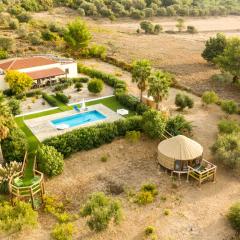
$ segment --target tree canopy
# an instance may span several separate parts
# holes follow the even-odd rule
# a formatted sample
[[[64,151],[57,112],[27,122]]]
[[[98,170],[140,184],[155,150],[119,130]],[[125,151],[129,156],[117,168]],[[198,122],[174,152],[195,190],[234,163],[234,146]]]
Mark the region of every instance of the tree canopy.
[[[227,44],[227,39],[225,35],[220,33],[219,33],[215,36],[217,37],[212,37],[206,42],[204,52],[203,50],[202,57],[209,62],[211,62],[213,63],[215,58],[223,53],[224,50]]]
[[[68,24],[63,36],[67,46],[71,49],[75,51],[78,51],[82,49],[87,47],[92,37],[90,32],[86,25],[82,20],[78,19]]]
[[[161,71],[156,71],[155,73],[150,76],[149,81],[148,96],[152,96],[154,100],[156,102],[156,106],[157,110],[159,108],[159,104],[164,98],[168,96],[169,91],[171,83],[172,77],[169,73]]]
[[[22,73],[14,70],[8,70],[5,77],[5,81],[8,82],[9,85],[11,90],[14,92],[12,93],[19,94],[24,93],[29,89],[30,89],[33,83],[33,79],[28,75],[26,73]]]
[[[147,82],[149,77],[151,73],[151,65],[149,61],[144,59],[143,60],[139,60],[134,62],[133,64],[132,73],[132,81],[137,83],[137,85],[140,90],[140,98],[142,102],[142,97],[143,91],[145,91],[147,87]]]
[[[240,56],[240,38],[236,37],[232,37],[227,40],[227,43],[222,54],[216,57],[215,60],[218,66],[223,70],[230,73],[234,76],[233,80],[236,82],[239,79],[240,75],[240,60],[239,62]]]

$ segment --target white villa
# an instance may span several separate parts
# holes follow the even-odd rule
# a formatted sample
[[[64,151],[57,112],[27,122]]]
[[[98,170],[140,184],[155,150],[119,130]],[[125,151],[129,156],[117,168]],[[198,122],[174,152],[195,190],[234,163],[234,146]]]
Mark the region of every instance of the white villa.
[[[58,78],[63,77],[68,77],[72,78],[78,76],[77,66],[77,62],[72,59],[53,57],[55,56],[34,56],[23,58],[17,58],[0,61],[0,90],[4,90],[8,88],[8,84],[6,83],[4,79],[6,71],[11,70],[16,70],[20,72],[24,72],[34,79],[34,83],[33,88],[40,87],[53,83],[57,82]]]

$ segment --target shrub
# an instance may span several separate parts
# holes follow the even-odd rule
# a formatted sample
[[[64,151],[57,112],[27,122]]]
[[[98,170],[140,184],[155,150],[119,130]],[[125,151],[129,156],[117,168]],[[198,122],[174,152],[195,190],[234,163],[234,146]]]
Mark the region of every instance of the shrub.
[[[189,108],[193,108],[194,104],[194,103],[193,99],[189,97],[190,96],[184,94],[178,93],[176,96],[175,100],[175,104],[178,108],[179,107],[180,110],[182,110],[187,107]]]
[[[29,33],[27,37],[31,44],[35,46],[38,45],[42,44],[43,40],[42,42],[41,35],[41,33],[39,31],[36,31]]]
[[[146,236],[150,236],[156,232],[156,231],[155,227],[151,226],[147,226],[149,227],[146,227],[144,231],[145,235]]]
[[[225,166],[231,169],[233,169],[237,172],[239,172],[240,168],[240,150],[239,152],[240,146],[240,137],[239,133],[234,133],[236,134],[219,135],[216,142],[215,143],[212,148],[215,158]]]
[[[166,126],[166,132],[173,136],[189,134],[192,132],[192,124],[185,119],[183,115],[177,115],[168,119]]]
[[[138,9],[132,8],[131,11],[130,16],[134,19],[140,19],[144,18],[145,14],[144,16],[144,12]]]
[[[141,29],[145,31],[146,34],[153,34],[154,32],[154,25],[149,21],[142,21],[140,24]]]
[[[50,105],[56,107],[54,106],[58,106],[58,104],[55,98],[52,96],[45,93],[42,94],[43,99],[45,99]]]
[[[28,23],[31,19],[32,18],[30,14],[26,12],[23,12],[21,13],[16,16],[20,23],[21,22]]]
[[[164,209],[164,215],[166,216],[170,215],[170,210],[168,209]]]
[[[14,232],[22,230],[22,229],[27,227],[31,227],[31,228],[37,225],[37,223],[38,213],[32,209],[31,205],[27,203],[20,201],[15,201],[15,203],[12,207],[9,202],[6,202],[0,203],[0,228],[2,231],[9,232]]]
[[[98,79],[93,79],[89,81],[88,84],[88,90],[91,92],[96,94],[101,92],[103,90],[104,86],[104,84],[102,80]]]
[[[42,91],[40,90],[36,90],[34,91],[30,91],[26,93],[26,97],[32,97],[42,95]]]
[[[8,193],[8,185],[9,181],[12,176],[13,175],[19,172],[20,172],[21,168],[21,164],[14,161],[8,164],[4,165],[4,166],[0,164],[0,193],[2,193],[4,194]]]
[[[136,194],[135,200],[134,202],[140,205],[145,205],[153,202],[154,200],[154,199],[153,195],[149,192],[144,192],[140,191],[140,192]]]
[[[144,8],[144,13],[146,18],[153,17],[154,13],[153,9],[151,8],[146,8],[145,10]]]
[[[213,91],[205,91],[202,96],[202,102],[207,105],[209,104],[213,104],[217,102],[219,98],[217,94]]]
[[[122,92],[120,93],[125,93],[126,89],[126,83],[123,81],[114,76],[115,75],[107,74],[106,73],[90,68],[86,67],[80,64],[78,64],[78,70],[79,72],[87,75],[91,77],[91,78],[95,78],[100,79],[106,84],[114,88],[116,92],[120,90]],[[121,88],[119,88],[119,83],[121,83]]]
[[[63,90],[68,88],[69,87],[69,83],[67,82],[63,82],[65,83],[61,83],[57,84],[54,88],[54,91],[63,91]]]
[[[14,44],[14,40],[12,38],[4,37],[0,37],[0,50],[7,51],[12,51],[13,49]]]
[[[10,109],[13,115],[17,115],[21,113],[20,105],[20,101],[14,98],[11,98],[8,103]]]
[[[233,229],[238,233],[240,232],[240,203],[238,202],[231,206],[227,215],[227,217]]]
[[[23,161],[25,153],[27,150],[27,146],[28,148],[26,137],[24,133],[20,129],[16,128],[15,128],[11,130],[9,136],[1,142],[3,154],[5,161],[8,162],[14,161],[21,162]]]
[[[221,109],[228,114],[233,114],[238,112],[238,105],[235,101],[231,100],[225,100],[221,102]]]
[[[91,57],[93,57],[100,58],[105,56],[106,54],[106,47],[101,45],[95,45],[97,44],[93,45],[89,48],[88,49],[88,53],[87,55]]]
[[[197,29],[193,26],[187,26],[187,32],[191,34],[194,34],[198,32]]]
[[[45,140],[44,144],[52,146],[60,152],[66,157],[77,151],[87,150],[98,147],[106,143],[110,143],[117,137],[121,136],[125,136],[126,132],[135,130],[140,132],[142,123],[142,117],[138,116],[133,116],[135,117],[130,117],[126,119],[120,120],[113,123],[104,123],[94,126],[83,128],[77,129],[67,133]]]
[[[109,157],[105,155],[103,156],[102,156],[100,160],[102,161],[100,162],[107,162],[108,158]]]
[[[63,224],[59,224],[55,225],[55,226],[51,233],[52,238],[56,240],[71,240],[73,239],[74,227],[72,223],[61,223]]]
[[[62,154],[58,152],[55,148],[51,146],[41,145],[38,150],[37,153],[37,162],[40,170],[44,173],[51,177],[54,176],[58,175],[62,173],[64,167],[64,163]]]
[[[120,222],[122,214],[121,206],[119,202],[108,197],[104,194],[104,193],[100,192],[92,195],[84,206],[81,210],[81,216],[83,217],[87,217],[89,216],[87,223],[90,229],[93,230],[97,232],[104,230],[107,228],[111,220],[112,220],[117,224]]]
[[[154,34],[160,34],[158,33],[162,32],[163,28],[161,25],[157,24],[154,26]]]
[[[136,194],[134,202],[140,205],[145,205],[153,202],[155,198],[158,194],[157,188],[155,184],[144,184],[141,188],[141,190]]]
[[[70,101],[69,100],[67,96],[65,94],[58,92],[59,93],[55,93],[57,94],[55,95],[58,100],[63,103],[66,104]]]
[[[133,143],[137,142],[137,140],[138,142],[141,136],[141,132],[139,131],[127,131],[125,136],[127,140]]]
[[[141,102],[134,96],[122,93],[121,91],[118,95],[117,93],[116,96],[117,99],[122,105],[131,110],[138,113],[138,114],[142,115],[142,114],[150,109],[150,107]]]
[[[80,82],[76,82],[74,86],[77,90],[78,91],[80,91],[83,86],[84,85]]]
[[[56,35],[57,37],[56,33],[54,33],[50,31],[47,29],[43,31],[42,30],[41,35],[42,39],[46,41],[52,41],[56,40]]]
[[[149,137],[154,138],[161,138],[165,131],[166,123],[166,119],[164,115],[162,113],[155,110],[149,110],[143,114],[143,129],[144,131]]]
[[[11,19],[11,21],[9,23],[9,28],[13,30],[15,30],[19,28],[19,23],[18,19],[13,19],[15,18]]]
[[[236,121],[232,120],[228,120],[224,119],[225,120],[221,120],[218,124],[218,128],[220,133],[227,134],[235,133],[240,131],[240,124]]]
[[[7,51],[3,50],[0,49],[0,60],[8,58],[8,54]]]

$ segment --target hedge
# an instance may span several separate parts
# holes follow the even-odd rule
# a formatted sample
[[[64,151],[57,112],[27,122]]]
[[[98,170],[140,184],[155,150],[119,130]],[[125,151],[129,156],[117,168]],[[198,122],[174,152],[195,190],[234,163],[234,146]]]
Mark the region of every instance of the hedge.
[[[125,136],[126,132],[135,130],[140,132],[142,129],[142,116],[134,116],[126,119],[122,119],[111,123],[104,123],[94,126],[83,128],[77,129],[58,136],[47,139],[42,143],[51,146],[53,146],[56,150],[64,155],[64,157],[68,157],[73,153],[84,150],[89,150],[100,146],[107,143],[111,143],[116,137]]]
[[[58,100],[63,103],[66,104],[69,102],[69,101],[68,97],[64,94],[60,92],[57,92],[55,96],[57,99]]]
[[[116,94],[117,91],[118,92],[125,93],[127,88],[125,81],[121,80],[113,75],[109,74],[87,67],[80,64],[78,64],[78,72],[81,73],[85,74],[92,78],[95,78],[103,80],[104,83],[114,88]]]
[[[134,96],[122,93],[119,94],[116,94],[116,97],[119,102],[124,106],[130,110],[135,112],[141,115],[145,112],[149,110],[151,108],[145,104],[140,102],[138,99],[139,98],[134,97]]]
[[[54,106],[58,106],[58,104],[55,98],[52,96],[45,93],[42,94],[43,99],[45,99],[50,105],[56,107]]]

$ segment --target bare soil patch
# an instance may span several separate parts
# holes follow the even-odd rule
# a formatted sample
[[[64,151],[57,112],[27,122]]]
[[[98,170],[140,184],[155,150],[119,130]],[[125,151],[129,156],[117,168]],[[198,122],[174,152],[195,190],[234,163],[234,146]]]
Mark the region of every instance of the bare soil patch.
[[[68,198],[71,202],[72,209],[77,213],[80,206],[90,193],[97,191],[104,191],[109,193],[109,182],[121,183],[127,188],[138,190],[143,183],[150,182],[157,183],[159,194],[155,202],[146,206],[142,207],[128,201],[126,193],[112,196],[119,199],[122,203],[124,211],[124,218],[122,223],[118,226],[111,225],[107,231],[98,234],[92,233],[87,228],[83,219],[79,219],[75,223],[77,227],[77,233],[74,239],[87,239],[136,240],[143,239],[143,232],[145,227],[149,225],[154,225],[157,229],[159,239],[174,239],[189,240],[193,239],[216,240],[230,239],[233,233],[225,217],[226,211],[233,202],[238,200],[240,196],[239,189],[239,181],[222,170],[218,171],[218,178],[216,183],[209,183],[203,184],[201,188],[196,187],[196,182],[186,183],[183,178],[181,183],[177,188],[173,186],[172,181],[169,175],[161,171],[156,163],[156,153],[158,141],[151,141],[144,136],[139,143],[131,145],[123,139],[117,140],[110,144],[102,146],[101,148],[75,154],[66,161],[64,173],[60,176],[46,182],[47,192],[63,198]],[[40,227],[32,232],[23,233],[16,239],[50,239],[48,235],[53,224],[52,220],[48,215],[40,214]],[[99,160],[103,154],[108,154],[109,158],[107,162],[104,163]],[[165,217],[164,213],[165,208],[170,210],[170,215]],[[228,187],[223,187],[226,183]],[[166,201],[161,200],[166,197]]]

